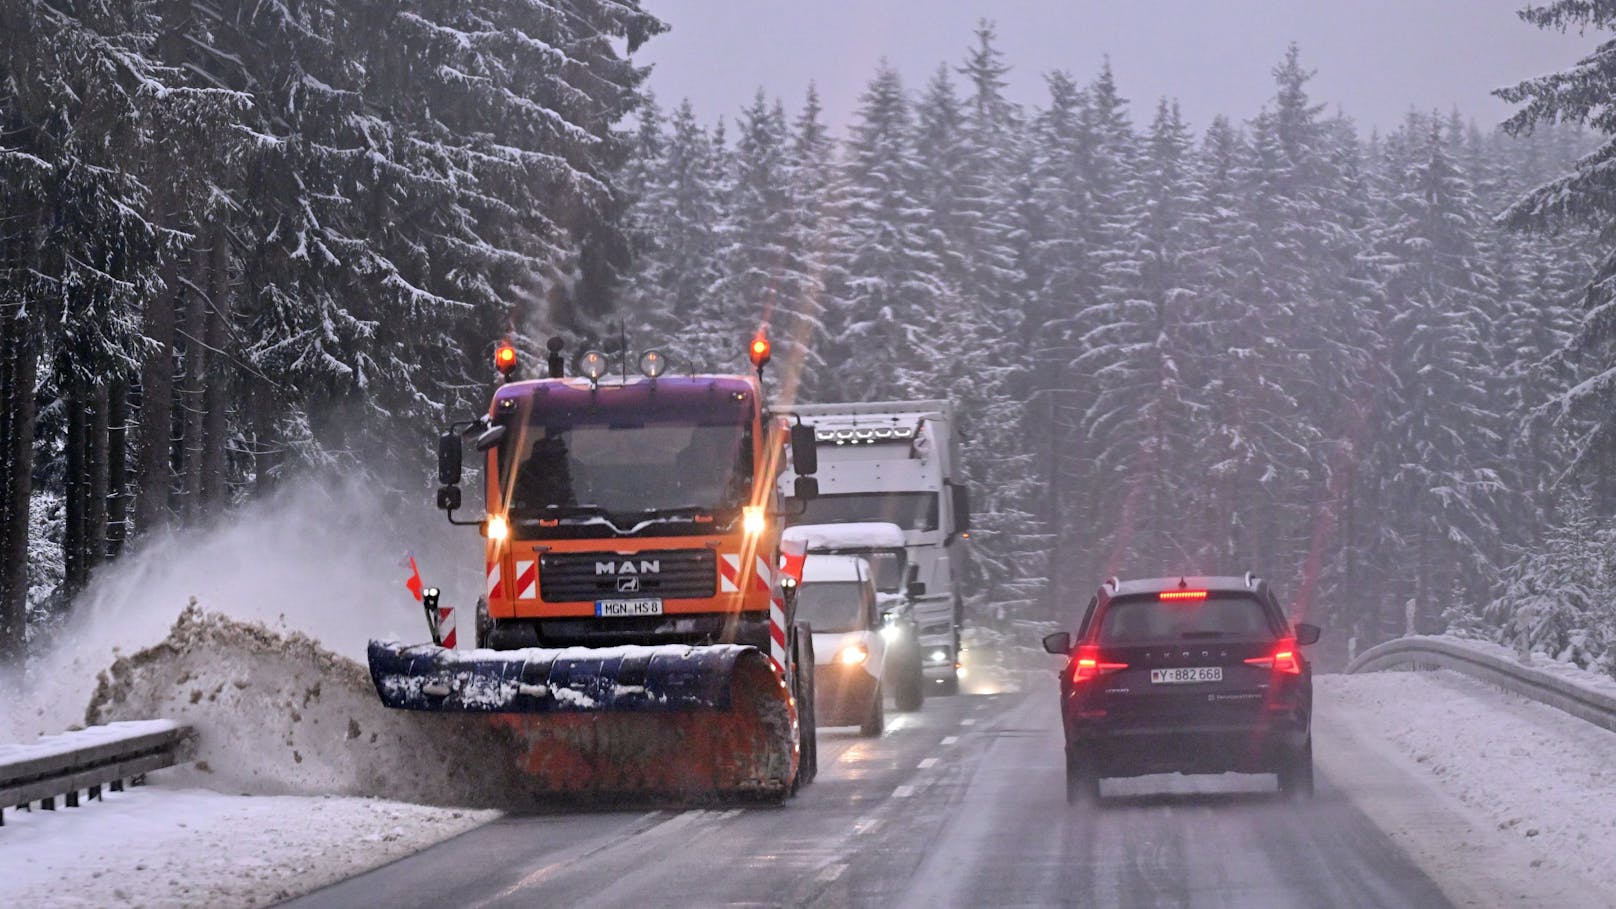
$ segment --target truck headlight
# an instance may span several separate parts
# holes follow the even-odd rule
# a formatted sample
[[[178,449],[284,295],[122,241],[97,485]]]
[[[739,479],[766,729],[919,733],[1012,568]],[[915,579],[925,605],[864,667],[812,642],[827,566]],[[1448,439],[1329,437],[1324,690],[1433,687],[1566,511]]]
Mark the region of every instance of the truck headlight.
[[[928,660],[932,662],[946,662],[948,659],[948,654],[945,650],[939,649],[935,649],[928,655]]]
[[[763,506],[748,505],[743,507],[743,530],[748,535],[757,535],[762,533],[767,526]]]
[[[899,641],[903,635],[902,627],[894,623],[888,623],[881,628],[880,632],[884,640],[890,643]]]
[[[854,643],[843,648],[838,654],[836,659],[838,663],[847,666],[854,666],[861,665],[868,660],[869,654],[867,647],[861,643]]]

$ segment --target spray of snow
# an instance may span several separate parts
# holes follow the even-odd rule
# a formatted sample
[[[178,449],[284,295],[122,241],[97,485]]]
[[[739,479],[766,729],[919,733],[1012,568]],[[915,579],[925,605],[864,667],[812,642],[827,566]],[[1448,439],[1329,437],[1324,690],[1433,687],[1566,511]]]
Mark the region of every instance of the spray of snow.
[[[427,582],[444,588],[445,605],[471,606],[480,587],[480,538],[462,528],[452,528],[423,501],[405,503],[360,480],[313,477],[291,483],[273,497],[229,513],[208,526],[152,535],[135,551],[103,568],[77,603],[74,614],[49,641],[37,642],[25,676],[0,675],[0,740],[21,741],[81,724],[98,675],[120,655],[164,641],[178,616],[194,599],[205,611],[281,631],[301,633],[336,654],[362,660],[366,641],[373,636],[422,641],[427,637],[422,610],[402,586],[408,569],[399,565],[407,552],[414,552]]]

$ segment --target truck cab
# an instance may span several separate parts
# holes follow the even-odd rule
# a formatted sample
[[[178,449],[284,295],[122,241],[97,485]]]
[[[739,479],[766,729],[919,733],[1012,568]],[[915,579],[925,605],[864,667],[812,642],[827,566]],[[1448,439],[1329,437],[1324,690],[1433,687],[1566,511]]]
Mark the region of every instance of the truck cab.
[[[913,603],[926,679],[933,693],[952,694],[958,690],[960,637],[963,618],[963,575],[969,527],[969,504],[963,479],[950,402],[938,400],[797,405],[787,411],[815,427],[817,445],[817,494],[790,523],[815,525],[877,522],[896,525],[903,533],[906,558],[904,588]],[[797,474],[788,467],[778,481],[781,491],[791,490]]]

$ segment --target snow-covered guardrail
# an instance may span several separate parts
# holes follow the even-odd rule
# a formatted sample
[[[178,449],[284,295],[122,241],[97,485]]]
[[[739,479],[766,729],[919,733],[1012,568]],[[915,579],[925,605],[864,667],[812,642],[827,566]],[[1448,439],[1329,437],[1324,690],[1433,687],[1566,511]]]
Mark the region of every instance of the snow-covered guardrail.
[[[126,779],[137,785],[148,772],[174,765],[191,733],[190,727],[163,719],[114,723],[41,738],[31,744],[0,745],[0,827],[4,824],[3,809],[12,807],[29,808],[37,801],[44,810],[54,810],[56,797],[64,797],[65,807],[79,807],[79,791],[85,791],[89,799],[100,799],[103,785],[120,792]]]
[[[1522,664],[1512,651],[1502,646],[1447,637],[1411,636],[1380,644],[1357,656],[1347,667],[1347,673],[1375,671],[1406,666],[1417,668],[1444,668],[1471,676],[1533,700],[1546,704],[1610,730],[1616,731],[1616,683],[1568,665],[1551,663],[1547,667]]]

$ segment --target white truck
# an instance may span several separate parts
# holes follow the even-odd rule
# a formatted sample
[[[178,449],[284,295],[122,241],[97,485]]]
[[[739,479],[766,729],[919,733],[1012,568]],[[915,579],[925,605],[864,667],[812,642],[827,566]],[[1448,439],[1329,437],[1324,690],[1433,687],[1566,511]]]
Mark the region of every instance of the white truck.
[[[791,519],[793,524],[888,523],[902,529],[906,553],[903,589],[912,602],[925,673],[934,694],[952,694],[958,691],[960,635],[963,612],[962,579],[969,522],[968,494],[963,482],[951,405],[945,400],[816,404],[802,404],[780,409],[814,427],[818,444],[818,496],[806,502],[803,513]],[[780,475],[781,492],[790,496],[797,475],[789,468]]]

